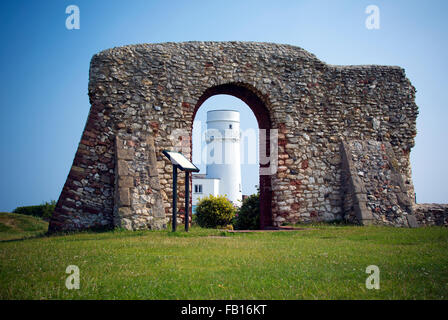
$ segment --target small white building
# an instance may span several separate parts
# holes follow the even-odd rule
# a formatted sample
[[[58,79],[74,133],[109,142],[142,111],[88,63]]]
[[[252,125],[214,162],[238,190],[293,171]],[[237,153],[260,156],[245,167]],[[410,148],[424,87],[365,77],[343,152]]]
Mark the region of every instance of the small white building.
[[[242,198],[240,151],[240,115],[238,111],[232,110],[213,110],[207,112],[207,130],[206,134],[207,152],[206,174],[192,174],[192,197],[193,211],[200,198],[210,195],[224,195],[235,205],[240,205]]]
[[[196,204],[200,201],[198,200],[209,195],[217,196],[219,193],[219,185],[220,179],[206,178],[206,174],[192,174],[192,204],[194,209]]]

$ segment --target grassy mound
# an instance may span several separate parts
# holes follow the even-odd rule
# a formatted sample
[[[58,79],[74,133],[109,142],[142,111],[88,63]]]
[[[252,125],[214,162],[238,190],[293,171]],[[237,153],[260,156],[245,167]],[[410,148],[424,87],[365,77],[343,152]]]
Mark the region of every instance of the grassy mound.
[[[26,238],[35,236],[40,235],[46,232],[48,228],[48,222],[36,217],[25,215],[13,213],[0,212],[0,240],[9,240]]]

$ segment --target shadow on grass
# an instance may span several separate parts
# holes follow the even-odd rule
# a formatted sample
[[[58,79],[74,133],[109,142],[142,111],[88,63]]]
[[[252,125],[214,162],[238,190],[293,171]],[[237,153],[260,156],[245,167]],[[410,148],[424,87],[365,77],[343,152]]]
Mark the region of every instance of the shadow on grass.
[[[53,232],[40,235],[40,237],[59,238],[65,241],[81,241],[104,240],[112,238],[133,238],[145,236],[157,235],[169,237],[188,238],[200,237],[219,236],[223,237],[226,236],[233,236],[222,230],[218,229],[208,229],[195,226],[190,227],[189,232],[185,232],[183,229],[179,229],[175,232],[172,232],[171,225],[167,225],[167,229],[157,230],[129,230],[122,228],[112,228],[92,229],[77,231]],[[72,237],[65,237],[67,236],[74,236]]]
[[[107,235],[123,237],[132,237],[141,236],[144,231],[130,231],[122,229],[108,229],[95,229],[75,231],[52,232],[44,231],[34,235],[18,234],[11,234],[10,233],[11,237],[16,236],[15,238],[9,239],[4,239],[0,240],[0,243],[5,242],[16,242],[35,239],[44,238],[60,238],[65,240],[63,241],[76,241],[97,240],[101,239],[97,237],[90,239],[83,237],[83,236],[90,235],[94,236],[101,235]],[[70,236],[81,236],[80,238]]]
[[[19,242],[27,240],[38,239],[48,237],[45,232],[43,232],[38,234],[32,235],[24,235],[21,237],[9,239],[0,239],[0,243],[17,242]]]
[[[334,220],[328,221],[314,222],[304,223],[292,224],[286,223],[281,226],[284,226],[289,227],[306,228],[327,227],[352,227],[361,226],[356,224],[350,223],[342,219],[343,220]]]

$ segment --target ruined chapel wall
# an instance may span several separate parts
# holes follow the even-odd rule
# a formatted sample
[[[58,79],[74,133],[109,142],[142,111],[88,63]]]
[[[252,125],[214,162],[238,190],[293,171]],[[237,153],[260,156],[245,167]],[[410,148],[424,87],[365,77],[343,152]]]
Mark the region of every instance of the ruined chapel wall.
[[[207,89],[224,84],[243,86],[258,96],[264,103],[270,117],[271,127],[279,132],[278,172],[271,177],[273,222],[278,225],[289,222],[342,219],[342,209],[340,141],[347,138],[368,139],[390,141],[396,154],[401,172],[406,176],[411,189],[409,151],[413,144],[417,108],[414,102],[414,90],[401,68],[376,66],[340,67],[327,65],[302,49],[286,45],[230,42],[190,42],[138,45],[109,49],[94,56],[91,62],[89,88],[91,111],[68,178],[61,195],[51,224],[55,230],[115,226],[114,219],[116,156],[115,146],[116,136],[123,141],[123,148],[131,148],[135,158],[127,160],[131,171],[129,183],[130,209],[139,208],[140,214],[152,216],[151,195],[158,194],[151,184],[151,170],[146,160],[150,152],[146,143],[149,136],[154,141],[160,190],[166,215],[171,214],[172,184],[172,166],[161,155],[162,149],[171,149],[180,142],[173,135],[178,129],[191,133],[193,117],[199,99]],[[182,143],[182,153],[191,155],[191,142],[188,137]],[[148,224],[135,224],[139,228],[155,228],[148,218]],[[178,208],[182,208],[184,195],[180,192]],[[183,174],[178,179],[183,191]]]

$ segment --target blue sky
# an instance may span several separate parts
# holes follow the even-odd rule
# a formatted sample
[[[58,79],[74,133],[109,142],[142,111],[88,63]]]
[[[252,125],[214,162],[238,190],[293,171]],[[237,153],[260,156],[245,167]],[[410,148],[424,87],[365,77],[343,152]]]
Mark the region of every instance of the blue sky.
[[[46,200],[57,199],[68,174],[89,110],[87,91],[89,62],[93,54],[104,49],[128,44],[199,40],[222,41],[257,41],[283,43],[303,47],[328,64],[369,64],[398,65],[405,68],[407,75],[417,89],[417,102],[420,112],[417,122],[418,132],[415,146],[411,153],[414,183],[418,202],[448,202],[446,158],[448,154],[447,141],[447,61],[448,1],[381,1],[371,0],[335,1],[262,1],[110,1],[81,0],[61,1],[25,1],[17,0],[0,3],[0,18],[2,42],[0,49],[1,78],[0,127],[0,211],[9,211],[20,205],[38,204]],[[80,8],[81,23],[79,30],[67,30],[65,8],[72,3]],[[365,8],[372,4],[380,8],[380,30],[368,30],[363,23],[367,17]],[[217,98],[213,101],[217,107],[228,107],[233,100]],[[255,181],[251,173],[248,182]]]

